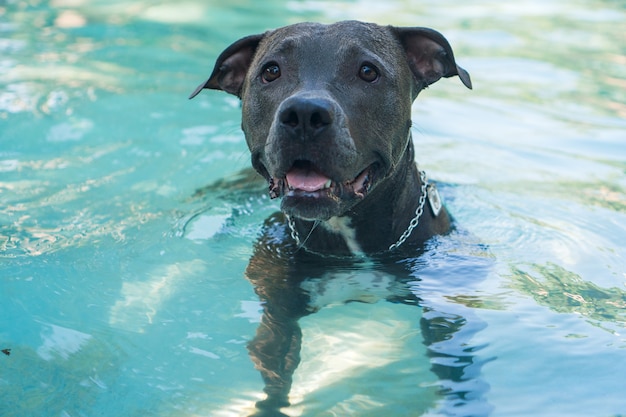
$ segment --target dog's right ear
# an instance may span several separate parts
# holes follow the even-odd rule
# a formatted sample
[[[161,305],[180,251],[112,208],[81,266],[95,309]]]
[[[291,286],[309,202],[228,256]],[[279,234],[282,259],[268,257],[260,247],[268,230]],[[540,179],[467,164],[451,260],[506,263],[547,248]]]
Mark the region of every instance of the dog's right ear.
[[[258,46],[260,42],[263,38],[264,34],[251,35],[238,40],[221,53],[217,60],[213,71],[208,80],[198,86],[188,99],[191,99],[201,92],[203,88],[222,90],[226,92],[237,96],[241,99],[241,90],[248,70]]]
[[[392,31],[405,49],[409,65],[416,79],[420,84],[420,89],[424,88],[440,79],[442,77],[451,77],[457,75],[468,89],[472,89],[472,83],[468,72],[456,64],[452,48],[444,36],[440,33],[430,28],[418,27],[396,27],[390,26]]]

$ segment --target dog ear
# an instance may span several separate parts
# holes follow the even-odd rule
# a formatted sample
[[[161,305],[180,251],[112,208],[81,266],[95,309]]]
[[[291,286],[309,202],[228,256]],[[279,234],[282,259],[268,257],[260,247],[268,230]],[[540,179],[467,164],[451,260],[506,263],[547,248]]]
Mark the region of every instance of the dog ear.
[[[245,37],[235,42],[222,52],[218,58],[212,73],[208,80],[198,86],[188,99],[191,99],[201,92],[204,88],[219,90],[235,95],[241,98],[241,91],[245,77],[258,46],[264,35],[260,34]]]
[[[468,72],[456,64],[451,46],[442,34],[432,29],[419,27],[411,28],[403,28],[390,26],[390,28],[405,49],[409,65],[417,80],[421,83],[423,88],[437,81],[442,77],[450,77],[458,75],[463,83],[467,88],[472,89],[471,79]]]

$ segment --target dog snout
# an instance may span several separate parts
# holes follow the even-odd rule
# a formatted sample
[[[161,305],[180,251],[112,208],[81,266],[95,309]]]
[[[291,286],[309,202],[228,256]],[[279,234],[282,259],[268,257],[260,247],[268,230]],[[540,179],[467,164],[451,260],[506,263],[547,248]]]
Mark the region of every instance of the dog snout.
[[[333,124],[334,118],[334,108],[333,104],[330,100],[323,98],[299,97],[293,97],[284,103],[278,115],[281,126],[295,138],[310,139],[314,138]]]

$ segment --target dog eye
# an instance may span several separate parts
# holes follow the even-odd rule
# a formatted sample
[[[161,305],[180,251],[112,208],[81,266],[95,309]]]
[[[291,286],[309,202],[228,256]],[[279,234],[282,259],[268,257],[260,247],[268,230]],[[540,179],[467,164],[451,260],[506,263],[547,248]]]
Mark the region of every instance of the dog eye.
[[[363,80],[370,83],[375,82],[379,77],[379,73],[377,69],[372,65],[366,63],[361,66],[359,72],[359,77]]]
[[[266,64],[263,68],[261,76],[264,83],[268,83],[273,82],[281,76],[281,72],[280,68],[277,63],[273,63]]]

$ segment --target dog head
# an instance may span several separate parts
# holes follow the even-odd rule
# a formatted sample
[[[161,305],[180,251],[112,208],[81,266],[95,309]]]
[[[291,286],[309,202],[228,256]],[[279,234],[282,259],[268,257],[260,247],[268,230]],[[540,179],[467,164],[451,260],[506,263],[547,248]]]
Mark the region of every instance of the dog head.
[[[428,28],[402,28],[350,21],[329,25],[302,23],[243,38],[231,45],[219,56],[211,76],[193,92],[191,99],[204,88],[223,90],[242,99],[242,127],[251,153],[253,167],[269,182],[270,197],[282,197],[281,209],[288,215],[310,220],[325,220],[345,214],[368,196],[374,190],[392,182],[405,159],[413,157],[410,135],[412,103],[420,91],[443,77],[459,76],[464,85],[471,89],[469,74],[457,65],[450,45],[440,33]]]

